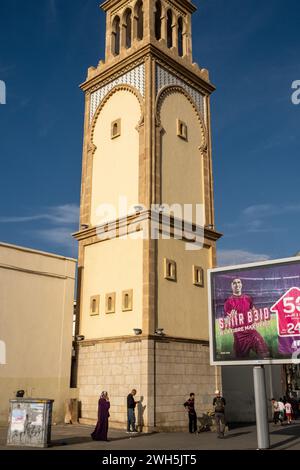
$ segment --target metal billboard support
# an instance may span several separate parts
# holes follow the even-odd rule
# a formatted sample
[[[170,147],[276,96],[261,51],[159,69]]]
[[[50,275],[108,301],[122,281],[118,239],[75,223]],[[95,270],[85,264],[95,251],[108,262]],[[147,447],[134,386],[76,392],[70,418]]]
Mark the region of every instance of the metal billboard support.
[[[270,447],[269,427],[268,422],[267,397],[266,394],[265,371],[263,366],[255,366],[253,369],[254,383],[255,403],[256,419],[257,433],[257,437],[258,449],[269,449]]]

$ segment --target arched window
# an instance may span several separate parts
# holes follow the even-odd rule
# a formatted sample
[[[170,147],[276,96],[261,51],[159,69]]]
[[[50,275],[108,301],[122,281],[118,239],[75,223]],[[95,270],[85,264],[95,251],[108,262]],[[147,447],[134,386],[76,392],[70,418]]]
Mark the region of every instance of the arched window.
[[[161,38],[161,17],[162,11],[161,2],[159,1],[156,2],[155,21],[155,36],[157,40],[160,40]]]
[[[167,47],[170,48],[173,46],[173,34],[172,30],[173,18],[173,14],[171,10],[168,10],[167,15]]]
[[[179,56],[183,57],[183,20],[181,16],[178,20],[178,52]]]
[[[113,21],[112,30],[112,53],[115,55],[119,55],[120,51],[120,20],[119,16],[116,16]]]
[[[139,0],[136,5],[135,10],[135,16],[137,24],[136,31],[138,41],[143,39],[144,19],[143,6],[143,1],[141,0]]]
[[[107,307],[110,312],[112,309],[112,297],[108,297],[108,300]]]
[[[125,12],[125,23],[124,21],[125,27],[125,42],[126,48],[130,48],[132,44],[132,14],[131,9],[127,9]]]

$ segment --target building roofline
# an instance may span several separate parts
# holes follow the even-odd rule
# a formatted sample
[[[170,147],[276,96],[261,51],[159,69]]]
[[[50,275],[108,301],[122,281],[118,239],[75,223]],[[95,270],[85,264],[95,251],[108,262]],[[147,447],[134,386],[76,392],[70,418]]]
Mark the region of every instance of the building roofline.
[[[24,252],[36,254],[44,256],[62,260],[66,260],[71,261],[77,263],[77,259],[68,257],[65,257],[61,255],[56,254],[38,250],[21,246],[6,243],[0,242],[0,249],[1,247],[13,249]]]

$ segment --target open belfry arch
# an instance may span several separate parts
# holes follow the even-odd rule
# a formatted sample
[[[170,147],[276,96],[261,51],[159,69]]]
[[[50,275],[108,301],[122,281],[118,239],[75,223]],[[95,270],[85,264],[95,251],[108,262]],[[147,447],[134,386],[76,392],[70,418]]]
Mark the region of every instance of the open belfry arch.
[[[103,389],[108,391],[111,403],[111,426],[126,427],[126,396],[134,387],[143,398],[137,409],[138,425],[145,431],[156,429],[177,430],[187,426],[182,402],[191,391],[196,394],[198,412],[207,411],[216,385],[220,386],[220,372],[209,364],[206,270],[215,264],[216,242],[220,236],[214,225],[213,183],[211,154],[210,95],[214,90],[207,70],[199,68],[192,60],[192,15],[196,9],[189,0],[108,0],[101,5],[106,14],[106,59],[88,70],[87,80],[82,86],[85,96],[85,112],[80,221],[80,231],[74,235],[79,242],[78,311],[77,334],[85,339],[77,344],[77,361],[76,372],[83,423],[96,421],[98,396]],[[194,209],[184,238],[176,237],[176,229],[182,222],[177,212],[167,213],[171,228],[169,240],[165,235],[165,220],[161,212],[176,203],[185,219],[184,205],[199,205],[203,208],[201,228]],[[191,234],[200,226],[203,234],[203,242],[199,249],[187,249]],[[153,237],[151,218],[153,205],[158,208],[155,218],[159,239]]]

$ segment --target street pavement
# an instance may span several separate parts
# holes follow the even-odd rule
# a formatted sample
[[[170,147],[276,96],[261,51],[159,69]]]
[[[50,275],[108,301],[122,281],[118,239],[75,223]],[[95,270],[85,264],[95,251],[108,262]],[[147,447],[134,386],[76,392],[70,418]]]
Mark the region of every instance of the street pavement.
[[[111,429],[108,434],[109,442],[96,442],[91,440],[90,434],[94,428],[90,426],[80,425],[58,425],[52,427],[52,434],[51,447],[45,450],[96,450],[101,451],[128,450],[207,450],[255,450],[257,447],[257,442],[256,429],[255,425],[239,426],[229,430],[224,439],[218,439],[216,434],[211,432],[204,432],[197,434],[191,434],[187,432],[142,434],[129,435],[124,431]],[[270,433],[271,449],[278,450],[300,450],[300,420],[291,425],[277,426],[270,424]],[[16,447],[6,446],[7,427],[0,427],[0,450],[17,450],[22,448]]]

